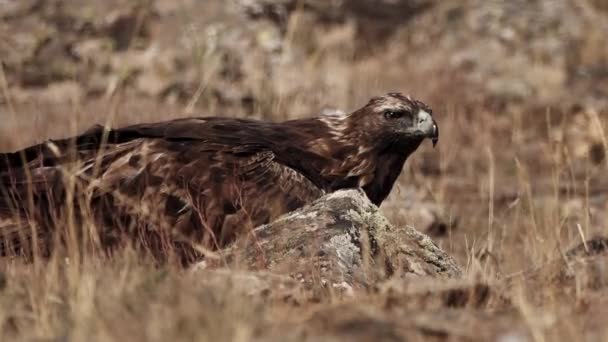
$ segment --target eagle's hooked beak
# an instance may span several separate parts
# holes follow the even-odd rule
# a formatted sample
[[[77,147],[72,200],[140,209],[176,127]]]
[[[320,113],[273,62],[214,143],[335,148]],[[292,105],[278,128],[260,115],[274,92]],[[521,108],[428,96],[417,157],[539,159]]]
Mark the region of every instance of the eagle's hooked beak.
[[[418,125],[417,129],[425,134],[432,142],[434,148],[438,142],[439,138],[439,131],[438,126],[436,122],[431,115],[425,111],[421,110],[418,113]]]
[[[430,137],[432,142],[434,148],[437,144],[439,139],[439,129],[437,124],[433,119],[433,132]]]

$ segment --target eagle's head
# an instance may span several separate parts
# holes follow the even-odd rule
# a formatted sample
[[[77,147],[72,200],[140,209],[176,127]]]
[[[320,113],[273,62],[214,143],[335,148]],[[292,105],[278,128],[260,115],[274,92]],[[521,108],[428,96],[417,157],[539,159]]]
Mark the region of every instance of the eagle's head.
[[[372,202],[378,205],[387,197],[406,160],[419,146],[428,137],[435,147],[439,137],[438,126],[432,115],[431,109],[424,103],[398,93],[390,93],[382,96],[373,98],[364,106],[349,114],[334,114],[322,116],[320,120],[329,130],[331,134],[312,139],[309,147],[316,155],[325,156],[326,163],[321,168],[321,175],[328,179],[331,190],[352,187],[360,187],[364,190]]]
[[[340,112],[327,113],[312,120],[323,125],[310,124],[309,120],[294,121],[289,125],[296,129],[298,134],[310,137],[305,147],[318,164],[308,162],[297,167],[305,168],[310,164],[327,184],[326,188],[331,191],[338,189],[357,187],[362,188],[373,203],[379,205],[389,194],[407,159],[420,145],[428,137],[435,147],[438,141],[439,133],[438,126],[432,115],[431,109],[424,103],[398,93],[391,93],[373,98],[364,106],[348,114]],[[299,143],[300,139],[291,139]]]
[[[437,143],[439,136],[438,126],[432,115],[432,110],[424,103],[398,93],[390,93],[383,96],[373,98],[363,107],[350,115],[349,120],[351,127],[360,132],[366,132],[369,138],[374,140],[378,143],[383,142],[385,148],[399,148],[417,146],[426,138],[431,139],[434,147]]]

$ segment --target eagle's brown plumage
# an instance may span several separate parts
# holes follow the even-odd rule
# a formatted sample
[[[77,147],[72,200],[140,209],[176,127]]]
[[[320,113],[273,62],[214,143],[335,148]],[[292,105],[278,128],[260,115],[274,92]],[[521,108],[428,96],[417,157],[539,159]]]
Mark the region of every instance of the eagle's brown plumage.
[[[28,227],[34,225],[39,233],[37,241],[48,242],[51,232],[71,214],[76,220],[93,219],[102,245],[110,247],[122,241],[124,236],[135,237],[152,248],[178,244],[185,239],[213,248],[224,246],[246,228],[266,223],[280,215],[300,207],[328,192],[343,188],[361,187],[375,205],[379,205],[388,195],[407,158],[427,136],[437,141],[438,131],[427,105],[402,95],[393,93],[373,99],[362,108],[346,115],[332,115],[276,123],[215,117],[182,119],[109,130],[97,126],[74,138],[47,142],[14,153],[0,154],[0,236],[6,240],[2,247],[5,253],[9,245],[18,250],[23,237],[31,231]]]

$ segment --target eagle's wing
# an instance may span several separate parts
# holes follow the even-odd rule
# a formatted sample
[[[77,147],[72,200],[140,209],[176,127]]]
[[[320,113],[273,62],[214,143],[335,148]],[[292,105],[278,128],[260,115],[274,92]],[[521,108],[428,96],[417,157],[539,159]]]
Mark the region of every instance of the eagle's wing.
[[[110,207],[103,210],[106,223],[117,217],[128,216],[130,220],[135,218],[139,225],[144,224],[147,228],[171,230],[172,240],[184,237],[201,242],[209,247],[220,247],[232,241],[238,233],[269,221],[285,213],[295,209],[321,196],[325,192],[300,173],[276,160],[274,153],[270,151],[247,152],[242,145],[236,152],[231,149],[209,149],[206,143],[189,142],[143,141],[140,146],[109,164],[100,178],[95,183],[95,199],[99,203],[111,203]],[[112,222],[111,227],[124,226],[125,222]]]
[[[256,127],[249,127],[247,121],[203,120],[195,121],[180,120],[160,125],[140,125],[120,130],[107,132],[95,128],[75,139],[77,148],[68,153],[68,141],[56,141],[52,147],[38,146],[21,153],[21,159],[25,161],[26,167],[1,170],[0,215],[14,219],[5,226],[15,233],[15,216],[20,220],[38,218],[41,227],[65,212],[56,208],[65,204],[68,194],[65,183],[70,183],[81,198],[73,200],[73,209],[80,212],[78,219],[92,218],[99,226],[102,243],[111,244],[125,234],[161,240],[177,240],[185,237],[212,247],[219,247],[234,240],[237,233],[266,222],[321,196],[325,192],[307,176],[285,164],[272,150]],[[6,166],[17,161],[17,155],[4,157]],[[29,212],[27,201],[34,201],[35,213]],[[152,241],[153,246],[163,243]],[[107,143],[101,147],[100,141]]]
[[[30,241],[34,232],[42,239],[51,238],[52,228],[65,226],[65,216],[69,206],[74,218],[82,219],[84,194],[92,180],[91,174],[93,169],[100,174],[104,171],[103,167],[132,150],[134,142],[109,146],[102,151],[79,150],[73,145],[66,149],[67,145],[62,145],[62,141],[41,144],[15,153],[0,155],[0,255],[6,254],[7,241],[14,245],[10,248],[22,248],[23,240]],[[94,169],[92,165],[100,165]]]

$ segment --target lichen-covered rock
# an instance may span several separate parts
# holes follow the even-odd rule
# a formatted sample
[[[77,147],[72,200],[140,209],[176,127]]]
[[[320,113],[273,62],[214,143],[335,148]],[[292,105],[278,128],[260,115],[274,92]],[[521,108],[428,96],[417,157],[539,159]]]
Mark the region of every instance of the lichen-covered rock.
[[[358,190],[344,190],[327,195],[305,207],[285,215],[274,222],[254,229],[252,237],[232,247],[226,257],[231,261],[255,269],[266,269],[276,273],[288,274],[308,285],[323,284],[339,291],[351,292],[353,288],[364,288],[390,276],[413,276],[458,277],[462,272],[453,259],[434,244],[430,238],[411,227],[394,227],[380,214],[379,209],[368,200],[364,193]]]

